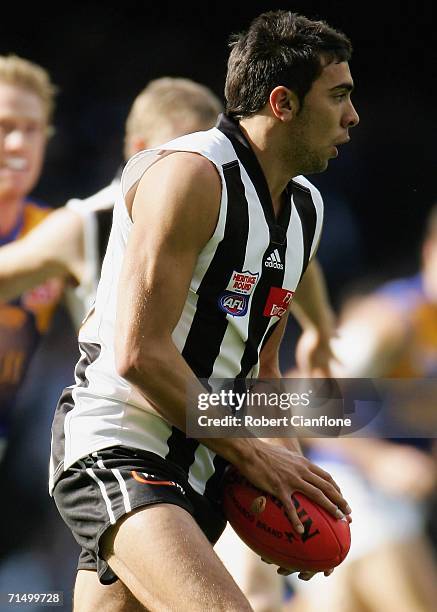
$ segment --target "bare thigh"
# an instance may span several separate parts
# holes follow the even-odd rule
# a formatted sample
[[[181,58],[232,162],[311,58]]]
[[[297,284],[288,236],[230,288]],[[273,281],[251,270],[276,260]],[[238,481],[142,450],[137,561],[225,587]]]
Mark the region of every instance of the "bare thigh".
[[[124,584],[119,580],[110,585],[102,585],[98,579],[97,572],[89,570],[79,570],[76,579],[74,594],[74,603],[73,608],[74,612],[117,612],[147,612],[145,607],[138,601]]]
[[[140,509],[130,514],[107,532],[103,539],[103,554],[110,567],[144,607],[152,612],[236,612],[251,612],[251,607],[215,553],[211,545],[191,515],[179,506],[168,504],[160,504]]]
[[[216,553],[233,577],[253,608],[257,612],[281,612],[283,605],[284,577],[277,574],[277,566],[264,563],[259,556],[247,547],[228,524],[225,530],[214,548]]]

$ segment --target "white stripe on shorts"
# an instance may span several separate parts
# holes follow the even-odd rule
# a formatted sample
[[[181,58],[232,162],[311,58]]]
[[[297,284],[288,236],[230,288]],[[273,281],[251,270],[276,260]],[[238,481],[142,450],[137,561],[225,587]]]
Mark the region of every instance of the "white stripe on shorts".
[[[130,501],[127,489],[126,484],[119,470],[117,469],[111,468],[111,470],[114,475],[119,483],[121,492],[122,492],[124,505],[126,513],[130,512],[132,508],[131,507]],[[97,464],[100,468],[104,469],[108,469],[104,464],[102,459],[100,459],[98,454],[99,453],[95,452],[91,455],[98,459]]]
[[[103,460],[98,458],[100,457],[99,456],[97,452],[93,452],[92,455],[94,457],[98,459],[98,461],[96,462],[98,466],[99,467],[103,469],[107,469],[105,465],[103,464]]]
[[[86,471],[91,478],[97,483],[100,489],[107,508],[108,513],[111,524],[115,524],[115,517],[112,510],[111,503],[108,496],[103,482],[96,476],[91,468],[87,468]]]
[[[126,513],[130,512],[132,508],[131,507],[130,501],[127,489],[126,484],[119,470],[117,469],[111,469],[111,470],[120,484],[120,488],[123,496],[124,505],[125,507]]]

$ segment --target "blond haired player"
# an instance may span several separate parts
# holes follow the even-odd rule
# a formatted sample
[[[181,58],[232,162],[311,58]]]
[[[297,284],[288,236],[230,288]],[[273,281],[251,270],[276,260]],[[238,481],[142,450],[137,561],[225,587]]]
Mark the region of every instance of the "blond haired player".
[[[29,195],[39,179],[51,126],[54,104],[55,89],[48,74],[41,66],[14,55],[0,56],[0,245],[9,245],[3,248],[8,249],[25,236],[49,214],[50,209],[30,199]],[[37,281],[15,293],[13,300],[9,300],[7,295],[0,296],[0,457],[6,447],[11,415],[16,402],[17,393],[23,381],[29,364],[41,337],[48,329],[61,292],[60,284],[52,279],[49,273],[44,284]]]
[[[33,231],[15,242],[0,249],[0,299],[10,299],[53,276],[66,278],[75,290],[67,292],[67,300],[77,328],[94,300],[102,262],[109,236],[112,220],[112,212],[119,184],[119,177],[115,177],[111,184],[85,200],[72,199],[63,207],[56,211]],[[127,119],[124,150],[126,159],[142,149],[155,146],[168,139],[188,133],[209,128],[213,126],[222,108],[220,101],[207,87],[185,78],[163,77],[150,82],[135,99]]]

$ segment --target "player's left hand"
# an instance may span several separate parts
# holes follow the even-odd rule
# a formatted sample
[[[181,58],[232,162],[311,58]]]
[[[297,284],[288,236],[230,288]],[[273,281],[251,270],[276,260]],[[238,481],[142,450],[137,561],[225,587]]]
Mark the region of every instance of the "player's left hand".
[[[306,581],[310,580],[317,574],[322,572],[316,572],[306,571],[304,572],[299,572],[298,577],[300,579]],[[283,576],[287,576],[293,573],[295,573],[295,571],[280,567],[277,571],[278,574]],[[332,574],[334,570],[335,569],[331,569],[323,572],[324,576],[328,576]]]
[[[277,572],[279,575],[286,576],[299,572],[298,577],[300,579],[306,581],[310,580],[312,577],[321,572],[304,571],[294,570],[282,567],[278,567]],[[334,570],[334,568],[322,572],[326,577],[332,574]],[[263,562],[268,564],[272,564],[265,559],[261,558]]]

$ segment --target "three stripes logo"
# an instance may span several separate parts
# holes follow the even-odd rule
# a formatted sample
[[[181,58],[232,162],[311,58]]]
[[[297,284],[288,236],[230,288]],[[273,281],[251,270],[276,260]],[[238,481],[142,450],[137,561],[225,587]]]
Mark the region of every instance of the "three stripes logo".
[[[265,263],[264,262],[265,267],[274,268],[282,270],[284,269],[284,267],[281,261],[280,256],[280,255],[277,248],[266,258]]]

